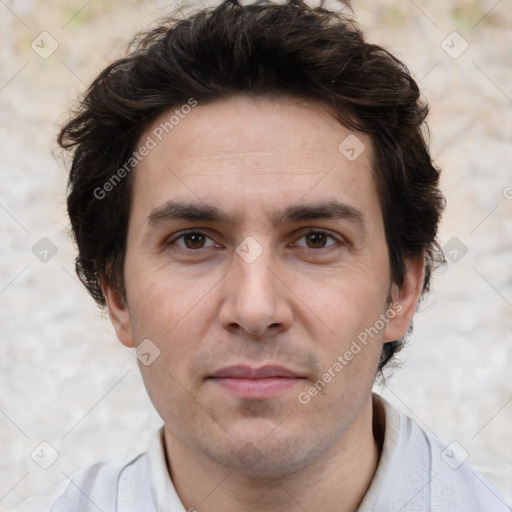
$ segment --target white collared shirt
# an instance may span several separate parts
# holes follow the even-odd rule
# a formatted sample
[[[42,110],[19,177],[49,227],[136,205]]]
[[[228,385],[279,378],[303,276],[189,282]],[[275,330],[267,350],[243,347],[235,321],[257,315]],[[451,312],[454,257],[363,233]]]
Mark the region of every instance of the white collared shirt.
[[[436,436],[425,431],[410,418],[400,413],[379,395],[373,394],[374,407],[385,419],[385,432],[383,448],[375,474],[357,512],[509,512],[511,510],[493,487],[463,459],[464,454],[459,452],[456,447],[444,442]],[[130,460],[120,459],[97,463],[83,470],[73,477],[45,492],[35,495],[24,502],[15,512],[96,512],[100,510],[108,512],[187,512],[177,493],[167,469],[162,427],[155,437],[148,451]]]

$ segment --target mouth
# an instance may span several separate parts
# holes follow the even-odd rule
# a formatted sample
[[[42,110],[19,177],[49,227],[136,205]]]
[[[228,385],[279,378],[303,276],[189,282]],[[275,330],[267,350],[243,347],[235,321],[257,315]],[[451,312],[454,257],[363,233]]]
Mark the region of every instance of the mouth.
[[[247,366],[240,365],[222,368],[207,378],[208,381],[226,391],[240,398],[249,399],[265,399],[277,396],[304,381],[306,378],[290,369],[276,365],[268,365],[258,368],[254,368]]]

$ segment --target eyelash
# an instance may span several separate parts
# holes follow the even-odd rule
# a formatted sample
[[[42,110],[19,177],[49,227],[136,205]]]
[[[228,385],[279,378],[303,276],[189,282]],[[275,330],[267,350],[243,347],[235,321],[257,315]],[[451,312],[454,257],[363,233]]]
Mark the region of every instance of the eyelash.
[[[318,252],[328,251],[336,245],[342,244],[342,242],[329,232],[319,229],[312,229],[300,235],[299,240],[312,234],[319,234],[324,235],[329,238],[335,241],[336,243],[326,247],[316,248],[301,247],[304,249],[309,249]],[[211,238],[205,233],[201,231],[195,230],[191,230],[189,231],[183,232],[177,236],[165,242],[165,246],[175,245],[176,240],[183,239],[186,235],[197,234],[201,235],[211,240]],[[210,247],[203,247],[196,249],[191,249],[177,245],[176,246],[181,250],[187,252],[198,252],[202,249],[207,249]]]

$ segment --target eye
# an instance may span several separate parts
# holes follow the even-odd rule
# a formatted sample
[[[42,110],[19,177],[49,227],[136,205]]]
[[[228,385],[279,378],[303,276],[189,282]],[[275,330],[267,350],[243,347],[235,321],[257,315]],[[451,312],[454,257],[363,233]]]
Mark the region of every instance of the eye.
[[[185,249],[194,250],[201,249],[207,247],[206,240],[210,240],[212,243],[208,246],[214,246],[216,245],[210,237],[201,232],[197,231],[192,231],[184,233],[166,242],[170,245],[177,245],[177,246]],[[178,240],[182,240],[184,244],[177,243]]]
[[[316,230],[311,230],[303,235],[300,239],[305,239],[307,245],[299,245],[300,247],[304,247],[312,249],[324,249],[336,244],[338,241],[334,236],[324,231]],[[333,244],[326,245],[327,239],[335,240]]]
[[[199,231],[191,231],[182,233],[166,242],[167,245],[174,245],[182,249],[190,251],[195,251],[206,248],[219,246],[211,238],[204,233]],[[291,245],[308,249],[320,250],[329,248],[340,243],[334,236],[327,232],[320,230],[310,230],[302,235],[298,240],[306,240],[303,244],[296,243]],[[332,242],[328,244],[329,238]]]

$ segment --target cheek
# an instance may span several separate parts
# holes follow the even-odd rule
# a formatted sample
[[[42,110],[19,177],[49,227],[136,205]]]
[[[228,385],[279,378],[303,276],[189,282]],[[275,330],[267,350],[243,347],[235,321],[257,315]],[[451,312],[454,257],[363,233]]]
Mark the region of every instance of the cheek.
[[[312,342],[312,347],[321,360],[320,379],[326,386],[327,393],[339,393],[344,395],[347,391],[356,392],[355,387],[357,383],[372,382],[382,349],[384,330],[380,317],[386,310],[386,301],[389,283],[382,273],[380,278],[376,275],[371,279],[368,272],[351,272],[343,276],[338,273],[321,283],[311,281],[303,285],[297,295],[306,297],[307,310],[315,312],[310,317],[313,321],[305,324]],[[319,394],[324,392],[320,384]]]
[[[215,283],[209,279],[191,279],[183,276],[183,273],[169,266],[160,268],[150,261],[139,263],[138,267],[127,265],[126,267],[128,300],[132,321],[140,328],[144,329],[147,336],[153,336],[161,341],[172,336],[172,332],[183,328],[184,323],[193,328],[194,324],[190,322],[190,318],[205,313],[205,300]]]
[[[195,396],[195,393],[185,375],[180,374],[184,362],[180,361],[180,354],[173,354],[171,358],[169,354],[162,353],[150,366],[139,365],[146,390],[153,405],[168,427],[172,428],[175,432],[180,431],[186,438],[188,425],[195,425],[207,423],[212,420],[208,413]]]
[[[386,272],[373,272],[371,267],[363,265],[353,266],[342,268],[315,276],[295,276],[294,292],[301,300],[303,304],[303,309],[310,309],[319,319],[323,320],[331,335],[342,335],[356,328],[363,328],[373,324],[385,307],[389,286],[389,279]]]
[[[137,292],[131,304],[131,313],[132,329],[138,336],[138,340],[149,339],[158,347],[159,353],[158,357],[152,365],[146,366],[139,364],[146,386],[153,400],[171,402],[175,405],[183,403],[190,407],[189,401],[190,395],[181,392],[196,383],[189,373],[189,363],[202,348],[209,327],[214,320],[214,309],[211,301],[213,297],[210,286],[197,279],[192,285],[190,281],[160,277],[156,279],[149,275],[141,278],[140,286],[134,288]]]

